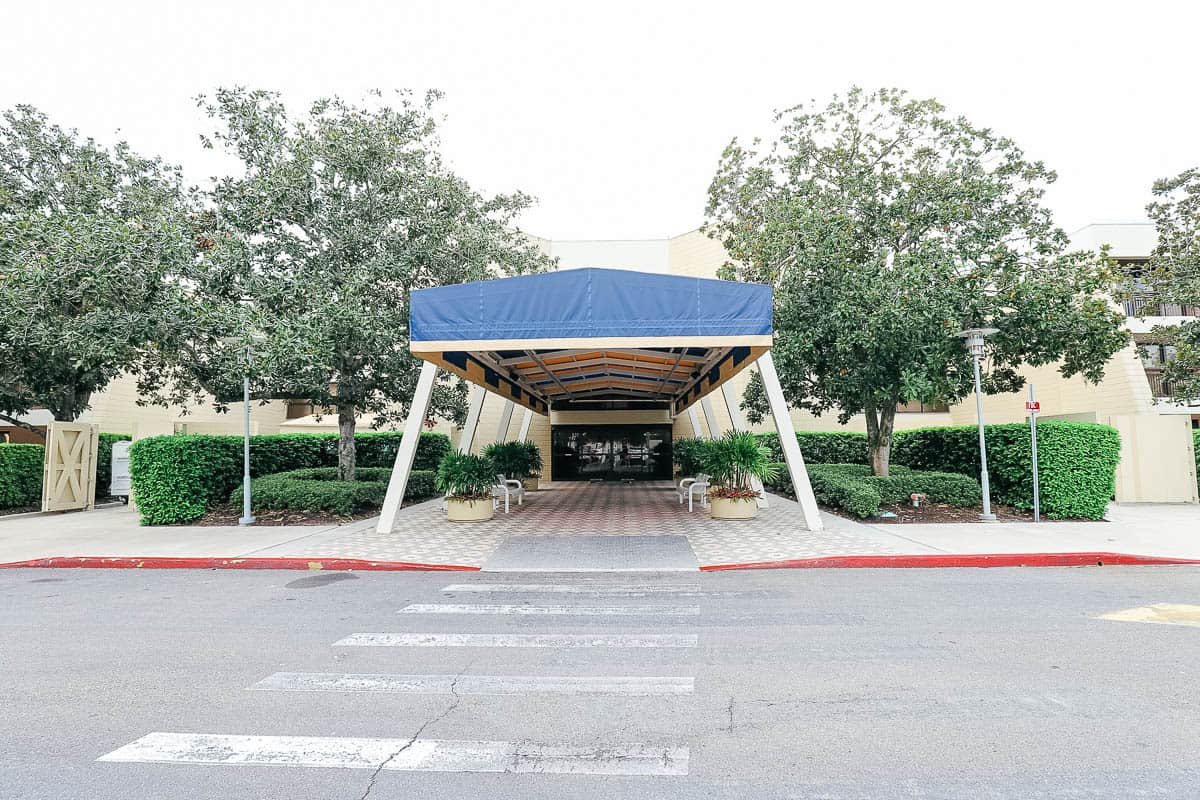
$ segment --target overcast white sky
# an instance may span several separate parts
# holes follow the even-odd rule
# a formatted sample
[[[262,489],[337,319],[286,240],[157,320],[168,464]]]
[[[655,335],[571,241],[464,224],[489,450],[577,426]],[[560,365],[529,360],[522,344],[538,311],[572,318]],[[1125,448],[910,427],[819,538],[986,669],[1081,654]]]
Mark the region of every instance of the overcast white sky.
[[[733,136],[763,131],[773,110],[858,85],[904,87],[1006,134],[1060,173],[1050,201],[1068,231],[1090,222],[1140,220],[1152,180],[1200,164],[1199,9],[1195,2],[906,2],[624,2],[337,2],[66,2],[9,4],[0,31],[0,106],[33,103],[62,123],[103,140],[128,139],[138,149],[182,164],[196,183],[213,171],[196,140],[205,123],[191,98],[218,85],[237,83],[280,90],[297,105],[328,92],[356,98],[370,88],[440,88],[446,92],[445,153],[462,175],[483,191],[523,190],[539,198],[521,227],[547,238],[655,238],[683,233],[702,223],[706,188],[722,147]]]

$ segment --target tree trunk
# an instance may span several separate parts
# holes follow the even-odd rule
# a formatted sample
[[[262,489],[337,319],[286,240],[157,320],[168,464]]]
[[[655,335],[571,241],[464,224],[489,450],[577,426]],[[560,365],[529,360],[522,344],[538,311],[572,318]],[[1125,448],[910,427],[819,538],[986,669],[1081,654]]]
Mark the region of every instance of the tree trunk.
[[[351,404],[339,404],[337,408],[339,433],[338,448],[338,469],[337,476],[339,480],[354,480],[356,463],[355,434],[355,406]]]
[[[872,471],[876,476],[887,476],[889,472],[892,441],[896,408],[894,403],[879,409],[875,435],[869,441],[869,454]]]
[[[50,402],[54,403],[46,407],[52,414],[55,421],[68,422],[73,422],[79,417],[90,401],[90,391],[80,396],[73,386],[65,386],[59,394]]]

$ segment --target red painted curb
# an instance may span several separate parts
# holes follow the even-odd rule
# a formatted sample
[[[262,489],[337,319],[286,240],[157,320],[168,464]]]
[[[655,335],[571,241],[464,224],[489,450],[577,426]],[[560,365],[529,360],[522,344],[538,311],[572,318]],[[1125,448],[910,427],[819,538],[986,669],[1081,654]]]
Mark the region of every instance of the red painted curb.
[[[124,569],[205,569],[290,570],[381,571],[479,571],[479,567],[469,566],[407,562],[372,561],[344,558],[244,558],[179,557],[52,557],[0,564],[0,568],[101,568]]]
[[[753,569],[854,568],[877,568],[1048,567],[1123,565],[1175,565],[1200,564],[1200,560],[1136,555],[1105,552],[1076,552],[1072,553],[961,554],[893,555],[832,556],[803,559],[702,566],[701,571]]]

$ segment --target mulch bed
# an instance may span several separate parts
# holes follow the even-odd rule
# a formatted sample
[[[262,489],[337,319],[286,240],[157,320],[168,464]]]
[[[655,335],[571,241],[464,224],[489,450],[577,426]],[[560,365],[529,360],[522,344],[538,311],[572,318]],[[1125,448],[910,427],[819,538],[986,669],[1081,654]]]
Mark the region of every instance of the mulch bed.
[[[327,512],[283,509],[267,509],[255,513],[256,520],[255,525],[262,526],[340,525],[371,518],[379,515],[379,509],[361,511],[349,516],[342,516]],[[197,520],[172,524],[190,526],[236,526],[242,515],[242,506],[229,505],[214,507]],[[402,503],[402,508],[425,502],[432,498],[424,498],[416,500],[407,500]]]
[[[938,503],[924,503],[917,509],[908,504],[885,504],[880,507],[880,511],[895,513],[895,517],[875,517],[863,521],[876,524],[933,523],[946,523],[979,522],[980,507],[968,508],[961,508]],[[1020,511],[1007,506],[993,504],[991,509],[999,521],[1026,522],[1033,520],[1032,512]]]
[[[263,510],[255,514],[257,526],[340,525],[377,516],[378,510],[370,510],[347,516],[342,516],[326,512],[321,512],[279,509],[281,510]],[[191,526],[236,526],[242,514],[242,507],[224,506],[211,509],[198,519],[190,522],[176,524]]]

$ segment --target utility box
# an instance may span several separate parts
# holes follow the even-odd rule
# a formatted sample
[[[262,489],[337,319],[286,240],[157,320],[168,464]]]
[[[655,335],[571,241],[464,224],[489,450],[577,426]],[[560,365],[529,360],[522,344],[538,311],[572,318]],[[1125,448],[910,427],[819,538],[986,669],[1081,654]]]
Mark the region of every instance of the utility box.
[[[112,444],[111,461],[111,478],[109,495],[113,497],[119,497],[127,502],[131,492],[130,463],[129,452],[132,445],[131,441],[117,441]]]

